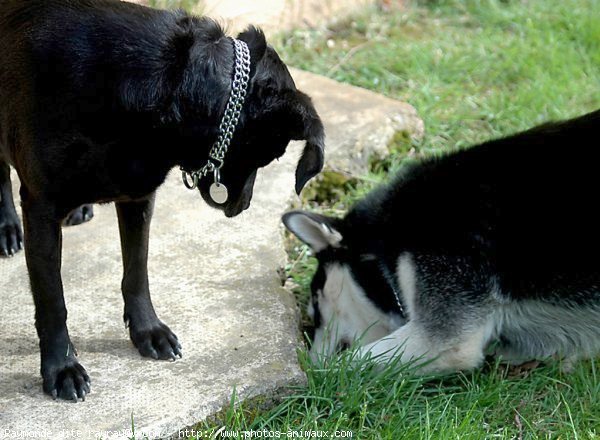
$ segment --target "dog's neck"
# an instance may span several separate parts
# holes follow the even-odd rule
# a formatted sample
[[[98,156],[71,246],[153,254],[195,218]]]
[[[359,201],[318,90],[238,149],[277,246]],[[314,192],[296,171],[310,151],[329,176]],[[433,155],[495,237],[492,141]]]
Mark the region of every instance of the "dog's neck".
[[[200,168],[192,169],[181,166],[183,178],[183,182],[188,189],[194,189],[198,186],[199,180],[206,176],[210,173],[214,173],[214,183],[220,188],[220,171],[224,164],[224,160],[240,119],[241,113],[245,103],[250,77],[250,54],[248,46],[243,40],[232,39],[235,53],[234,75],[233,75],[230,89],[230,93],[226,107],[219,124],[219,132],[217,141],[212,145],[207,162]],[[190,184],[188,177],[192,179]]]
[[[194,168],[201,166],[197,157],[207,158],[209,149],[219,136],[218,126],[231,91],[234,63],[234,52],[231,40],[217,23],[205,17],[193,17],[181,12],[163,12],[159,14],[153,14],[147,19],[167,22],[172,31],[171,35],[162,36],[149,34],[142,38],[126,35],[127,44],[120,44],[116,56],[118,60],[118,71],[114,74],[121,78],[117,91],[119,104],[126,114],[133,114],[135,119],[144,119],[143,125],[151,125],[155,128],[151,141],[160,139],[168,149],[169,156],[177,160],[177,165]],[[148,53],[160,54],[160,59],[144,56]],[[143,83],[138,82],[140,77],[145,78]],[[170,66],[166,70],[161,66]]]

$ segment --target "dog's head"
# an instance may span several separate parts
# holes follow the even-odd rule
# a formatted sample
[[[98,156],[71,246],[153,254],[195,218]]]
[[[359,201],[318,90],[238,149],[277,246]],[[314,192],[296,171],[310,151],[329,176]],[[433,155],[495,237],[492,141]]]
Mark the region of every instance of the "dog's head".
[[[398,314],[393,293],[383,276],[376,257],[363,249],[350,237],[353,232],[345,220],[336,219],[301,211],[294,211],[283,215],[283,222],[292,233],[311,248],[318,261],[318,267],[311,284],[311,297],[308,307],[308,314],[313,318],[315,329],[311,356],[328,355],[346,348],[359,338],[362,345],[384,337],[402,324],[402,317]]]
[[[273,48],[267,46],[263,34],[255,28],[251,28],[237,37],[249,45],[252,63],[251,79],[244,109],[222,169],[222,180],[230,191],[231,201],[224,208],[226,216],[234,216],[248,208],[253,194],[253,186],[258,170],[284,154],[287,146],[291,140],[305,140],[306,144],[296,170],[296,191],[298,195],[306,183],[323,168],[324,130],[323,125],[309,97],[297,89],[287,68]],[[204,199],[214,206],[206,195],[206,187],[210,179],[200,186]]]
[[[284,154],[290,140],[305,140],[306,144],[296,170],[296,190],[299,194],[305,184],[322,169],[324,152],[324,130],[323,125],[309,97],[298,90],[287,68],[273,48],[267,45],[264,35],[260,30],[252,27],[236,37],[247,44],[250,52],[250,77],[247,96],[229,148],[225,156],[220,174],[222,183],[228,188],[229,200],[223,206],[213,202],[209,194],[209,188],[213,181],[212,175],[200,180],[198,187],[204,199],[212,206],[223,210],[228,217],[236,216],[249,206],[258,169],[267,165]],[[219,123],[224,112],[232,85],[234,61],[233,43],[214,22],[207,19],[184,17],[178,23],[180,31],[172,40],[169,47],[173,54],[170,65],[184,64],[183,73],[177,77],[178,86],[167,110],[168,117],[175,120],[179,128],[181,138],[185,138],[186,148],[182,165],[189,170],[196,169],[208,160],[206,148],[218,138]]]

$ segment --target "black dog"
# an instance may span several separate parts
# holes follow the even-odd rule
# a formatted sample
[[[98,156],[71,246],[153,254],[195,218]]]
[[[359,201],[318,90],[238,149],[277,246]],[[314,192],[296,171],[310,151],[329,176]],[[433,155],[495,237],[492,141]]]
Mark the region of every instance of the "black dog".
[[[36,310],[36,326],[40,340],[43,391],[56,397],[77,400],[89,392],[89,377],[78,361],[68,334],[61,276],[61,223],[76,207],[91,203],[115,202],[119,220],[124,268],[122,287],[125,305],[124,318],[129,325],[131,339],[142,355],[160,359],[172,359],[181,354],[179,342],[173,332],[157,318],[149,295],[147,269],[148,237],[155,191],[175,165],[192,172],[208,162],[209,152],[220,134],[219,124],[231,94],[235,62],[234,42],[210,19],[187,16],[184,12],[165,12],[114,0],[3,0],[0,6],[0,242],[0,252],[8,256],[22,248],[23,238],[12,198],[8,164],[13,165],[20,176],[26,258]],[[209,197],[210,179],[200,179],[197,186],[205,201],[231,218],[249,207],[256,171],[284,153],[291,139],[308,141],[296,172],[296,191],[323,168],[323,126],[309,98],[297,90],[287,69],[259,30],[252,27],[237,37],[249,47],[250,67],[247,95],[231,145],[222,163],[221,181],[229,190],[228,201],[220,205]]]

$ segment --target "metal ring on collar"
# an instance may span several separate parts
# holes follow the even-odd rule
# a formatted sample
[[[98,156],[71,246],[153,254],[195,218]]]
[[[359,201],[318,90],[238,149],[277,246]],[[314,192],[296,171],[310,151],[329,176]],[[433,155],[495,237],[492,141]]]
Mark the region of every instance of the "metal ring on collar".
[[[197,188],[199,179],[198,174],[194,172],[195,173],[189,173],[185,171],[182,171],[182,177],[184,184],[188,189],[192,190],[196,188]],[[192,178],[192,182],[190,185],[188,178],[188,174]]]

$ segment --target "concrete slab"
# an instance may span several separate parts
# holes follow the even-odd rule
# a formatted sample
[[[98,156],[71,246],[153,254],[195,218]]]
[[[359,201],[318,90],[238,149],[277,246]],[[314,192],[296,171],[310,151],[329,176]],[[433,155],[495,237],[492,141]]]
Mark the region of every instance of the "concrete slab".
[[[318,109],[326,118],[327,148],[326,167],[354,175],[362,175],[367,171],[369,159],[373,156],[381,158],[389,154],[388,145],[396,131],[406,131],[411,137],[420,138],[424,132],[424,125],[414,108],[409,104],[392,99],[362,88],[339,83],[326,77],[292,69],[292,73],[299,89],[307,91],[313,99]]]
[[[335,22],[348,16],[374,3],[374,0],[258,0],[243,2],[236,0],[203,0],[198,5],[194,12],[212,17],[223,23],[233,31],[242,29],[251,24],[259,26],[264,29],[267,35],[271,36],[278,32],[304,28],[312,28]]]
[[[232,32],[239,31],[250,24],[259,26],[270,36],[282,31],[304,28],[312,28],[336,22],[374,3],[375,0],[258,0],[249,1],[228,0],[200,0],[193,9],[193,13],[210,16],[224,25]],[[148,6],[151,2],[147,0],[124,0]],[[168,6],[168,2],[162,1],[157,4]]]
[[[177,436],[179,430],[195,424],[228,404],[233,388],[241,399],[284,392],[290,385],[305,380],[295,353],[299,346],[298,317],[294,297],[282,287],[276,270],[286,263],[279,217],[293,198],[293,170],[302,147],[293,144],[283,160],[259,172],[252,208],[236,219],[228,219],[204,205],[198,193],[185,190],[176,171],[159,191],[150,245],[150,277],[155,307],[160,317],[177,333],[184,348],[184,358],[173,363],[142,359],[131,344],[123,324],[120,285],[121,265],[117,223],[113,206],[96,207],[96,217],[90,223],[64,230],[63,272],[70,333],[83,363],[93,379],[93,392],[84,403],[55,402],[42,394],[37,339],[33,324],[34,308],[29,290],[23,254],[0,261],[0,346],[4,352],[0,364],[0,438],[9,438],[12,433],[38,434],[38,438],[127,438],[133,417],[137,433],[146,432],[150,438]],[[422,128],[412,107],[304,72],[293,71],[299,86],[313,96],[329,133],[328,158],[343,158],[357,150],[358,143],[384,148],[387,137],[373,137],[383,124],[411,130]]]

